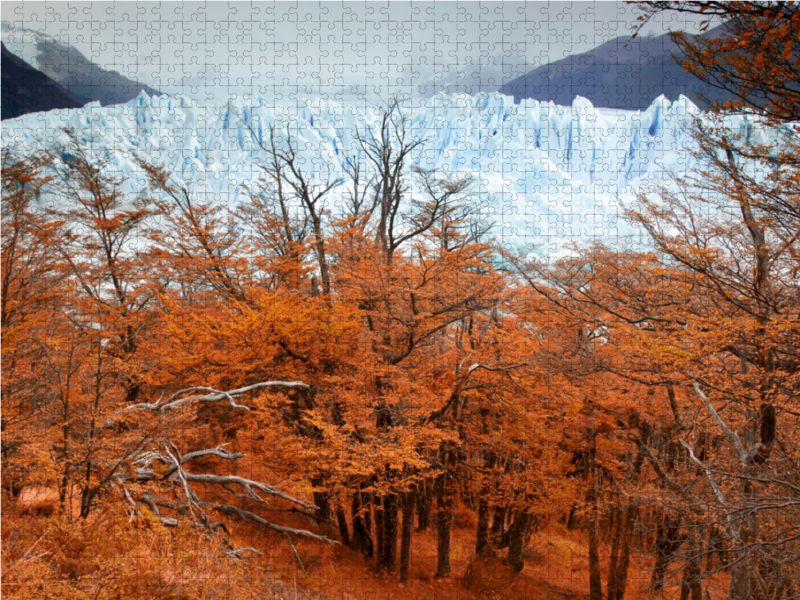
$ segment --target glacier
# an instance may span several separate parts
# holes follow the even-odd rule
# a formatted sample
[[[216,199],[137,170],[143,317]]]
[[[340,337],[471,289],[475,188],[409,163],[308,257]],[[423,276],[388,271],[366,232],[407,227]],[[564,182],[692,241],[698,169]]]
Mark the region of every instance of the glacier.
[[[415,163],[440,174],[472,175],[471,195],[494,225],[492,234],[513,246],[533,252],[558,252],[572,242],[602,241],[627,247],[642,243],[642,233],[624,219],[624,208],[631,206],[638,191],[696,168],[691,151],[694,143],[687,129],[702,112],[684,96],[673,102],[661,95],[644,112],[597,108],[579,95],[569,107],[527,99],[516,104],[513,98],[496,93],[474,94],[439,94],[404,107],[412,137],[425,139],[412,156]],[[133,197],[145,188],[145,179],[134,161],[134,153],[164,165],[192,192],[233,207],[248,201],[246,184],[257,178],[267,155],[253,136],[265,141],[271,125],[292,135],[304,168],[320,181],[343,176],[345,158],[356,154],[355,132],[377,124],[380,110],[370,104],[344,105],[325,99],[308,99],[301,104],[248,97],[233,97],[223,106],[208,106],[186,96],[150,96],[143,92],[127,104],[103,107],[94,102],[82,108],[30,114],[2,122],[2,144],[25,152],[67,141],[62,128],[72,128],[91,151],[107,155],[114,173],[125,178],[123,191]],[[328,208],[335,213],[342,187],[328,199]],[[746,127],[747,116],[740,116],[732,126]]]

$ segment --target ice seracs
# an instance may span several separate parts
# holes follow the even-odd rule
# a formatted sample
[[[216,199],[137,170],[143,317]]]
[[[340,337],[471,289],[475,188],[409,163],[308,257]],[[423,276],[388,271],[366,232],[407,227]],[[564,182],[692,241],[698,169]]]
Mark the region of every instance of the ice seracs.
[[[515,244],[555,242],[560,245],[571,239],[605,238],[634,233],[622,219],[623,206],[631,201],[641,185],[692,169],[692,157],[687,151],[694,143],[686,130],[700,110],[683,95],[675,103],[660,95],[644,112],[597,108],[580,95],[567,107],[527,99],[516,105],[510,96],[482,93],[472,96],[439,94],[406,107],[412,133],[425,139],[413,158],[421,167],[474,176],[472,192],[497,222],[494,233]],[[323,177],[342,175],[345,158],[356,152],[355,132],[377,122],[380,113],[372,108],[345,106],[325,99],[309,99],[302,103],[276,102],[257,97],[234,97],[222,106],[203,106],[183,96],[151,96],[143,92],[125,105],[101,107],[93,104],[80,109],[31,114],[2,123],[2,144],[19,143],[23,151],[47,145],[63,137],[61,127],[72,127],[95,153],[110,152],[116,173],[127,177],[127,192],[135,196],[145,183],[134,160],[134,151],[165,165],[196,194],[209,194],[228,206],[247,201],[244,184],[262,173],[257,165],[267,158],[258,141],[264,141],[271,125],[291,134],[308,170],[326,171]],[[336,209],[336,198],[331,196],[331,209]]]

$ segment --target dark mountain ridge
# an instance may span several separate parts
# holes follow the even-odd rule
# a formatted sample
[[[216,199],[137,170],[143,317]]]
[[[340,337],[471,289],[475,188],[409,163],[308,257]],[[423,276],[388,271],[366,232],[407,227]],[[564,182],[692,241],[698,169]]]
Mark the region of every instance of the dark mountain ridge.
[[[573,55],[537,68],[501,86],[498,92],[514,97],[517,102],[525,98],[554,102],[558,105],[570,105],[577,94],[587,98],[597,107],[637,110],[644,110],[661,94],[674,101],[681,93],[704,109],[709,104],[701,100],[701,94],[716,103],[732,99],[730,94],[706,84],[683,69],[671,55],[680,55],[681,51],[668,34],[658,36],[644,36],[633,39],[629,36],[617,37],[585,53]],[[724,33],[721,25],[703,35],[710,37],[721,37]]]
[[[79,102],[70,95],[68,91],[48,76],[32,67],[23,60],[12,53],[0,42],[2,81],[2,105],[1,116],[2,120],[13,118],[32,112],[38,112],[64,108],[75,108],[80,106]]]
[[[99,101],[101,105],[120,104],[132,100],[143,90],[151,95],[161,95],[159,91],[114,71],[107,70],[92,62],[76,49],[41,33],[14,28],[3,22],[4,37],[23,32],[31,42],[25,42],[35,46],[32,53],[28,53],[30,64],[4,45],[2,57],[2,119],[11,118],[32,112],[62,108],[80,107],[90,102]]]

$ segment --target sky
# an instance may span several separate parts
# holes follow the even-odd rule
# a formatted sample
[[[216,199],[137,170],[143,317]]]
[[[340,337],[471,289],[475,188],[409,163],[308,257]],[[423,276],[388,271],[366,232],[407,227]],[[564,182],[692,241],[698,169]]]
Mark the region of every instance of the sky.
[[[490,91],[540,65],[590,49],[617,36],[628,35],[639,13],[625,2],[194,2],[2,2],[0,19],[15,26],[39,31],[76,48],[93,62],[165,92],[213,101],[240,94],[268,97],[320,96],[345,101],[364,98],[386,100],[389,96],[426,97],[438,91]],[[671,29],[696,33],[700,17],[686,21],[686,16],[669,15],[669,19],[649,22],[643,33],[661,34]]]

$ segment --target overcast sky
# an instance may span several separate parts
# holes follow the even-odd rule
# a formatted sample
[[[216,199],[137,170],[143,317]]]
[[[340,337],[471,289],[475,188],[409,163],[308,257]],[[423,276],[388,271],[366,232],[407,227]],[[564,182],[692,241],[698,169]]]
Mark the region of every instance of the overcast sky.
[[[80,50],[89,60],[168,93],[181,93],[203,100],[217,100],[233,94],[250,94],[268,97],[323,96],[346,101],[365,96],[373,100],[397,94],[418,97],[438,91],[434,84],[452,84],[450,91],[477,91],[476,87],[495,87],[540,65],[588,50],[616,36],[628,35],[638,13],[629,4],[618,2],[290,2],[269,3],[227,2],[3,2],[2,20],[15,26],[40,31]],[[649,22],[644,33],[661,34],[671,29],[696,33],[700,18],[688,22],[669,14],[669,20]],[[461,90],[458,85],[472,83]]]

